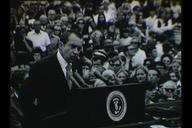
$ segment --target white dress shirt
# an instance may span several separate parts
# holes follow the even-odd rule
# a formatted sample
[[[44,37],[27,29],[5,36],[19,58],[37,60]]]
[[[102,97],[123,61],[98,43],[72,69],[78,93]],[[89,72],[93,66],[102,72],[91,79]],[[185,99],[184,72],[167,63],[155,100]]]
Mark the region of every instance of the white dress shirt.
[[[59,49],[57,53],[57,58],[61,67],[65,77],[66,77],[66,67],[68,63],[66,61],[61,55],[59,51]]]
[[[28,33],[26,38],[32,41],[33,47],[33,48],[37,47],[41,48],[41,49],[43,52],[46,51],[46,45],[47,47],[50,43],[51,45],[50,39],[47,33],[43,31],[40,31],[40,33],[37,33],[33,30]]]

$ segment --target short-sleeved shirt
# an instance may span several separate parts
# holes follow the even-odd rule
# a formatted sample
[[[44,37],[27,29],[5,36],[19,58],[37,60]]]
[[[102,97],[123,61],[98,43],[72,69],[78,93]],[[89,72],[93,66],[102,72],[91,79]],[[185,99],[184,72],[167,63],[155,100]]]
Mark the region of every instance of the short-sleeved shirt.
[[[47,33],[42,31],[39,32],[41,33],[37,33],[33,30],[31,31],[27,34],[27,40],[28,38],[31,42],[32,41],[33,48],[39,47],[44,53],[47,49],[46,48],[46,46],[50,45],[51,41],[50,43],[50,39]]]

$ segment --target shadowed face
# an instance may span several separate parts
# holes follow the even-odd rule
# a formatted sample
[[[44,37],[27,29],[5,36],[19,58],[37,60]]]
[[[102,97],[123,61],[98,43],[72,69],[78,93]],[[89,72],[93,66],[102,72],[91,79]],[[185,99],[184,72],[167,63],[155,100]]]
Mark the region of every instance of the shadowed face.
[[[34,29],[36,33],[39,33],[41,28],[41,24],[40,21],[35,21],[33,25]]]

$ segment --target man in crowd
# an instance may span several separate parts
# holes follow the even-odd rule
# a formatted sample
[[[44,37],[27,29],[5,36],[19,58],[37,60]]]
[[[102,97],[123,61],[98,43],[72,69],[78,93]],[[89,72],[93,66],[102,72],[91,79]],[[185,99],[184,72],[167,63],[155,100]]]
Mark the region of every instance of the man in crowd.
[[[28,33],[26,39],[27,40],[29,40],[32,44],[31,51],[35,48],[40,48],[45,55],[46,55],[46,53],[49,48],[50,42],[51,44],[50,39],[47,33],[41,30],[41,26],[40,21],[36,20],[33,24],[34,30],[33,30],[29,32]]]

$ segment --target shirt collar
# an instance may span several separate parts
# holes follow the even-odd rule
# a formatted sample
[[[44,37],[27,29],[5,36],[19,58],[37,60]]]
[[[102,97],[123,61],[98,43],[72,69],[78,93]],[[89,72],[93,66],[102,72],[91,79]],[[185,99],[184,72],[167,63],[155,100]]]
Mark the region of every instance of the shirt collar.
[[[42,33],[41,29],[40,32],[38,34],[34,31],[36,30],[33,30],[32,33],[33,34],[39,35]]]
[[[66,67],[68,63],[66,61],[61,55],[61,52],[60,54],[59,49],[57,53],[57,58],[59,62],[63,72],[66,77]]]

